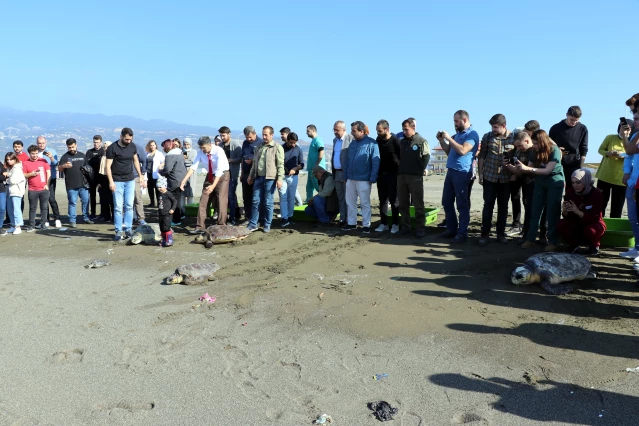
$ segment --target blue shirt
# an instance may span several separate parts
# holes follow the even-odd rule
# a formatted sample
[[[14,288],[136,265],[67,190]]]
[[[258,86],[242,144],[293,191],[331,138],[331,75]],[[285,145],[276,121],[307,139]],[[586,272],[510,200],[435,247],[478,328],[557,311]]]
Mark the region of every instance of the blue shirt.
[[[58,165],[58,157],[56,151],[48,147],[42,152],[38,152],[38,157],[43,159],[49,164],[51,171],[51,179],[56,179],[58,175],[57,167]],[[53,160],[50,160],[49,157],[44,155],[44,151],[50,152],[53,156]]]
[[[461,145],[467,142],[471,144],[472,148],[469,152],[462,156],[461,156],[451,148],[448,155],[447,164],[447,168],[468,173],[471,170],[472,164],[479,147],[479,136],[477,132],[473,130],[472,126],[461,132],[456,133],[452,138]]]
[[[343,139],[337,139],[336,138],[334,147],[333,154],[332,164],[334,169],[342,169],[342,166],[340,160],[340,156],[342,148],[343,143]]]

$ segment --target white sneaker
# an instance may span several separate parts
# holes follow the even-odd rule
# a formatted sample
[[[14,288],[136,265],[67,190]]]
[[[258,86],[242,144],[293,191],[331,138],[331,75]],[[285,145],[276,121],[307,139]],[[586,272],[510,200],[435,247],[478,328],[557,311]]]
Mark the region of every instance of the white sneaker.
[[[13,235],[17,235],[22,233],[21,227],[20,229],[19,227],[17,228],[13,231]]]
[[[7,231],[7,233],[12,234],[16,231],[16,228],[14,227],[10,227]]]
[[[381,224],[374,230],[377,232],[381,232],[388,231],[389,229],[389,227],[387,225]]]
[[[639,256],[639,252],[635,249],[637,248],[632,248],[625,252],[619,253],[619,256],[630,259],[633,259]]]
[[[49,228],[49,222],[45,222],[42,228],[43,229],[45,230]]]
[[[56,220],[55,223],[55,227],[57,228],[61,228],[62,226],[61,222],[60,220]]]
[[[400,229],[399,225],[392,225],[390,233],[395,234],[399,232],[400,230]]]
[[[639,263],[639,255],[637,258],[636,256],[633,260],[634,263]]]

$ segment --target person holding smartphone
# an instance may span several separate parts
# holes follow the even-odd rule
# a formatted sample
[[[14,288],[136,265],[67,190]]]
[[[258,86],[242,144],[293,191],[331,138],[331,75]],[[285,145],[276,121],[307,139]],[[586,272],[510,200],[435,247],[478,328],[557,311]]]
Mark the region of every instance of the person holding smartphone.
[[[609,202],[611,204],[609,217],[614,218],[621,218],[621,216],[625,201],[626,186],[623,182],[623,166],[625,154],[623,143],[623,136],[621,132],[622,127],[629,125],[625,117],[621,117],[620,122],[617,129],[617,133],[606,136],[599,148],[598,153],[603,156],[596,173],[597,183],[597,188],[602,192],[603,202],[602,214],[605,216],[605,212]]]

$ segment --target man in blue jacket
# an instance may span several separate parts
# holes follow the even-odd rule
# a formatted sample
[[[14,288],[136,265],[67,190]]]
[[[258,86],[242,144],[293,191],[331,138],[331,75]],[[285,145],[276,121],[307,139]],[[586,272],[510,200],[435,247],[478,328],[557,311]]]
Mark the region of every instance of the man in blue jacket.
[[[380,158],[378,144],[374,139],[366,135],[366,126],[361,120],[351,123],[351,132],[353,139],[348,148],[347,161],[342,165],[346,187],[346,198],[348,223],[341,229],[346,230],[354,230],[357,226],[357,200],[359,196],[362,213],[362,234],[370,234],[371,214],[370,196],[372,184],[376,183],[380,164]]]

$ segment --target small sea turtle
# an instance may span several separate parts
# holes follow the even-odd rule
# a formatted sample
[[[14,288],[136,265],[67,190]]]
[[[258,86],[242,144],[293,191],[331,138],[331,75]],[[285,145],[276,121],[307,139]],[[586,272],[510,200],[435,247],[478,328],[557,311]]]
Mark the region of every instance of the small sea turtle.
[[[182,283],[186,285],[192,285],[201,284],[209,280],[214,280],[213,274],[221,267],[215,263],[194,263],[179,266],[176,270],[174,274],[166,278],[166,284],[177,284]]]
[[[97,259],[86,265],[85,264],[85,268],[91,269],[94,268],[99,268],[104,267],[110,265],[110,261],[103,259]]]
[[[526,285],[539,283],[543,289],[552,294],[559,295],[568,293],[572,291],[572,287],[560,284],[565,282],[581,280],[588,278],[595,278],[596,275],[589,260],[583,256],[575,254],[547,252],[534,255],[528,258],[525,262],[523,266],[518,267],[512,272],[511,279],[513,284],[518,285]]]
[[[138,226],[131,237],[131,244],[138,244],[142,243],[150,245],[157,245],[161,240],[161,233],[159,224],[155,223]]]
[[[197,235],[194,241],[195,243],[204,243],[206,248],[211,248],[215,244],[229,243],[230,242],[245,239],[251,232],[245,227],[241,227],[226,225],[213,225],[206,228],[204,234]]]

